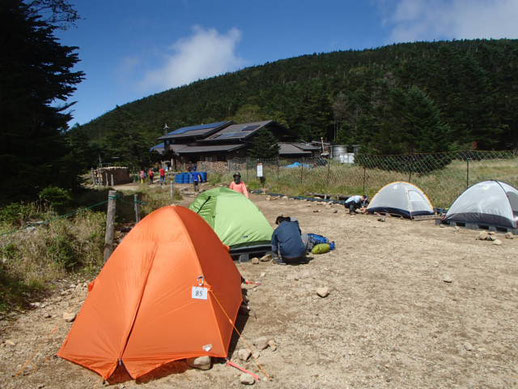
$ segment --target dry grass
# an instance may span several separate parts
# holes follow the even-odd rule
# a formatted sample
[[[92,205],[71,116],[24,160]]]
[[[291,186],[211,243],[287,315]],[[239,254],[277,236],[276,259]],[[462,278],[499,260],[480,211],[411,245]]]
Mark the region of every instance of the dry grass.
[[[105,214],[99,212],[83,211],[70,218],[56,219],[48,224],[37,227],[30,227],[3,237],[0,248],[1,265],[0,288],[0,311],[9,309],[14,306],[23,306],[32,295],[45,292],[51,287],[52,282],[72,273],[79,273],[93,274],[102,266],[103,260],[102,252],[104,242]]]
[[[266,189],[272,192],[293,195],[307,195],[311,193],[321,193],[351,195],[365,192],[372,197],[382,187],[394,181],[407,181],[413,183],[422,188],[436,207],[449,207],[452,203],[467,187],[481,181],[492,179],[498,179],[518,187],[518,158],[507,159],[495,159],[469,162],[469,177],[466,161],[455,160],[443,169],[424,174],[406,173],[376,169],[365,169],[360,166],[349,164],[340,164],[333,161],[328,166],[287,168],[274,166],[265,166]],[[250,168],[241,172],[243,179],[251,189],[260,188],[260,184],[255,175],[255,170]],[[232,180],[231,173],[215,175],[216,181],[225,183]]]

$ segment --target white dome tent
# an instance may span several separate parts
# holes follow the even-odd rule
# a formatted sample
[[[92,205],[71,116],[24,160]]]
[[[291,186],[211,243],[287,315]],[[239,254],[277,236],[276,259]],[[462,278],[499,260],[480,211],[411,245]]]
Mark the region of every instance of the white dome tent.
[[[400,215],[411,219],[416,216],[430,215],[434,215],[433,206],[427,197],[421,189],[410,183],[397,181],[389,184],[380,189],[374,197],[367,208],[367,212],[372,213],[386,213]]]
[[[495,180],[479,182],[465,190],[454,202],[443,219],[443,223],[455,225],[465,226],[469,228],[481,228],[506,231],[511,230],[515,233],[518,233],[518,190],[509,184]]]

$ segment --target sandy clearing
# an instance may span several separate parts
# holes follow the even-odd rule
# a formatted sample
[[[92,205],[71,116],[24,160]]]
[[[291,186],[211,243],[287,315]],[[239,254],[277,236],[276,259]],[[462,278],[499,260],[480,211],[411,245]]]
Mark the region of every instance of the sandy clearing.
[[[251,196],[271,222],[280,214],[297,216],[304,231],[322,234],[336,241],[337,250],[315,257],[308,265],[282,266],[267,263],[237,265],[245,278],[263,282],[261,286],[247,288],[252,310],[245,324],[237,349],[259,336],[273,337],[279,346],[276,351],[263,350],[258,360],[274,380],[255,384],[270,388],[441,388],[501,388],[518,387],[518,239],[504,240],[502,246],[493,246],[491,242],[474,240],[479,232],[436,227],[432,221],[413,222],[389,217],[385,223],[378,222],[376,217],[363,215],[349,216],[342,207],[282,199],[267,201],[265,196]],[[59,292],[46,301],[47,307],[34,309],[0,324],[0,388],[86,388],[102,387],[102,380],[94,373],[53,356],[60,346],[70,327],[61,317],[63,311],[78,310],[87,294],[84,284],[75,282],[72,289],[67,284],[62,296]],[[238,370],[216,363],[210,371],[189,370],[138,384],[130,380],[118,386],[159,388],[174,387],[188,388],[211,387],[224,388],[241,387]],[[327,286],[332,291],[327,298],[319,298],[314,291],[320,286]],[[22,374],[13,377],[28,359],[32,361]],[[258,371],[253,362],[242,363],[252,371]],[[6,345],[5,340],[16,342],[15,346]],[[446,275],[454,282],[443,282]]]

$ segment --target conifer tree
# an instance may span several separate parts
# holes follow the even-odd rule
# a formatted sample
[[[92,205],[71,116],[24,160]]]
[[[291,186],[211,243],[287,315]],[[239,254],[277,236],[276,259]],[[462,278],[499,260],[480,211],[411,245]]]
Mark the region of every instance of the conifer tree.
[[[75,47],[61,46],[54,34],[56,27],[45,22],[24,3],[19,0],[3,0],[0,4],[0,33],[3,53],[0,57],[0,125],[2,129],[0,137],[0,165],[9,172],[1,175],[0,182],[1,187],[0,202],[20,199],[24,196],[30,198],[45,187],[51,185],[71,187],[77,178],[63,162],[68,150],[63,134],[71,117],[67,111],[72,104],[65,103],[83,77],[83,72],[73,72],[72,67],[79,61]],[[56,100],[64,103],[60,106],[56,106]]]
[[[254,159],[260,159],[258,160],[269,159],[273,159],[278,157],[279,149],[278,141],[271,131],[265,128],[259,130],[253,138],[251,142],[251,146],[249,150],[249,156]]]

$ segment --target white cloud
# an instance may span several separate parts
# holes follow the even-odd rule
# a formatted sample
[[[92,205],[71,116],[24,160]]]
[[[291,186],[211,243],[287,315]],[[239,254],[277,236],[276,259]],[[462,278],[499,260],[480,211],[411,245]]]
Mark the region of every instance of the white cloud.
[[[180,39],[168,48],[172,53],[166,54],[163,59],[163,64],[157,68],[147,72],[140,84],[142,88],[147,90],[156,88],[165,89],[184,85],[197,80],[236,70],[244,65],[245,61],[236,54],[236,47],[241,38],[241,32],[234,27],[225,34],[220,34],[216,29],[205,29],[199,26],[195,26],[190,37]]]
[[[518,0],[436,0],[432,1],[420,0],[397,0],[390,2],[384,0],[379,2],[387,13],[389,4],[392,6],[384,23],[391,29],[389,42],[401,42],[423,40],[456,39],[492,38],[518,38]]]

